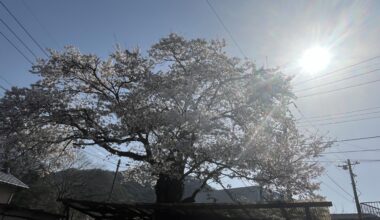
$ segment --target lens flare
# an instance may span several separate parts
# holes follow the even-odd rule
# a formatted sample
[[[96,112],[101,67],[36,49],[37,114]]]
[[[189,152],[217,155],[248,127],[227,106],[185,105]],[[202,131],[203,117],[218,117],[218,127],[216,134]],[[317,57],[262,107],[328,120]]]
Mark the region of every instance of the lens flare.
[[[316,46],[305,51],[301,59],[300,60],[300,65],[303,71],[307,73],[311,73],[312,74],[317,73],[325,69],[329,63],[331,59],[331,55],[328,49],[323,47],[317,46]]]

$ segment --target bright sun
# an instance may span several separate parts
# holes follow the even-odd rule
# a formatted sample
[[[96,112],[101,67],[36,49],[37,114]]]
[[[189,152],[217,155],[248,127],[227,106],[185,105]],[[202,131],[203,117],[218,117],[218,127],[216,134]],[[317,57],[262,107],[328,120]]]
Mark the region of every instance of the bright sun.
[[[301,59],[300,60],[300,65],[302,69],[304,72],[313,74],[321,71],[326,68],[330,61],[331,57],[329,50],[326,48],[318,46],[310,48],[309,49],[305,51]]]

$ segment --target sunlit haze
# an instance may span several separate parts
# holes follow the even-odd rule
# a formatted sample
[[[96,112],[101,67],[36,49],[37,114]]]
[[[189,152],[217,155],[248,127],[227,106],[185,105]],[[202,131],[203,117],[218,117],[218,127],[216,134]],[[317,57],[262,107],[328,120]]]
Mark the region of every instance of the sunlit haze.
[[[331,55],[328,49],[323,47],[317,46],[310,48],[305,51],[300,60],[300,65],[301,67],[303,72],[313,74],[317,73],[325,69],[328,65],[331,59]]]
[[[208,193],[208,187],[218,189],[223,198],[229,198],[220,183],[214,180],[214,173],[222,173],[221,182],[228,188],[247,188],[246,194],[265,196],[265,191],[255,187],[263,181],[272,184],[285,183],[312,175],[304,170],[293,167],[290,159],[279,160],[278,157],[296,157],[298,151],[310,146],[309,141],[333,144],[319,155],[308,159],[301,155],[293,162],[322,166],[325,170],[313,180],[321,186],[314,194],[333,202],[329,213],[356,213],[357,209],[349,170],[341,169],[350,160],[360,202],[380,201],[380,171],[380,87],[380,0],[315,0],[282,1],[270,0],[190,0],[186,1],[166,0],[113,1],[97,0],[88,1],[82,0],[51,1],[47,0],[0,0],[0,163],[9,167],[7,153],[14,157],[10,171],[15,177],[36,182],[24,182],[31,187],[14,197],[27,206],[59,211],[61,206],[51,207],[58,188],[74,198],[93,198],[102,201],[127,201],[147,197],[149,191],[138,191],[139,187],[126,185],[133,180],[123,172],[139,174],[152,168],[160,168],[164,157],[137,170],[139,164],[99,146],[86,146],[91,143],[99,143],[135,153],[138,159],[147,159],[152,153],[163,154],[174,152],[170,147],[193,157],[186,166],[178,166],[196,172],[195,178],[211,178],[209,182],[194,181],[194,186],[205,186],[208,202],[213,202],[214,196]],[[263,160],[257,166],[269,173],[249,179],[230,178],[240,175],[218,170],[207,161],[226,162],[240,158]],[[85,159],[83,169],[102,168],[105,172],[94,169],[90,179],[71,169],[73,165],[60,156],[66,143],[61,143],[55,147],[57,138],[66,141],[65,137],[71,138],[66,148],[80,152],[69,156]],[[230,86],[230,90],[225,89],[223,84],[253,76],[250,66],[265,74],[251,87]],[[55,163],[65,165],[60,169],[51,163],[53,157],[42,158],[41,151],[54,143],[52,156],[59,156]],[[48,190],[41,187],[45,179],[64,184]],[[182,40],[160,41],[172,33],[179,35],[187,41],[181,45]],[[246,139],[241,139],[243,131],[234,126],[250,122]],[[96,55],[78,58],[77,51],[66,53],[65,46],[73,45],[82,55]],[[279,138],[287,128],[300,131],[292,136]],[[208,46],[202,40],[227,46],[221,50]],[[295,189],[318,186],[305,181],[299,185],[293,184]],[[157,180],[150,175],[142,176],[141,182],[150,187],[147,182]],[[144,141],[167,140],[152,144],[129,142],[138,139]],[[268,127],[275,127],[271,135],[260,135]],[[54,123],[70,123],[69,133],[59,134],[68,127]],[[219,113],[227,119],[226,124],[215,120]],[[272,157],[260,157],[268,150],[277,153]],[[38,73],[35,64],[43,64],[40,69],[51,72]],[[168,51],[165,42],[173,42],[173,51]],[[78,190],[88,182],[93,184],[87,190]],[[243,167],[257,165],[236,160]],[[114,197],[110,197],[113,178],[115,183]],[[77,111],[66,100],[71,100],[79,106]],[[257,79],[251,79],[241,83],[248,86]],[[200,92],[208,87],[212,88],[203,97]],[[70,170],[55,175],[51,170]],[[288,117],[275,123],[271,118]],[[88,91],[100,88],[104,88],[94,92],[95,99]],[[282,181],[275,179],[268,171],[278,175]],[[271,107],[267,102],[282,100]],[[141,137],[140,130],[152,132]],[[286,172],[298,170],[300,174],[292,175]],[[71,69],[75,69],[77,78],[72,78]],[[72,186],[76,189],[71,195],[67,189]],[[66,115],[68,108],[73,108],[72,115]],[[136,90],[136,94],[130,94],[128,88]],[[291,141],[295,144],[285,144],[281,141]],[[33,170],[30,178],[24,174]],[[177,170],[166,166],[165,171]],[[106,139],[116,143],[104,144]],[[116,168],[124,175],[115,174]],[[191,195],[190,190],[186,189],[185,195]],[[380,220],[380,202],[377,208]],[[86,139],[76,138],[79,133]],[[31,148],[33,155],[25,153]],[[77,91],[78,95],[65,94]],[[22,200],[23,195],[32,200]],[[207,143],[216,147],[204,147]],[[169,165],[175,160],[169,157]],[[43,179],[35,178],[42,173]],[[78,71],[85,66],[87,71]],[[43,88],[35,83],[44,83]],[[150,174],[159,174],[154,169]],[[168,59],[167,54],[176,55]],[[91,122],[89,116],[97,118]],[[77,148],[69,148],[74,143]]]

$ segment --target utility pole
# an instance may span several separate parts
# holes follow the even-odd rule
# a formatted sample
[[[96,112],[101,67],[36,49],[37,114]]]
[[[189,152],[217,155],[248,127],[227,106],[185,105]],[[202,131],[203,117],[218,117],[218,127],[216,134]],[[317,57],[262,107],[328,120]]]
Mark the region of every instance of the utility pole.
[[[115,173],[112,184],[108,199],[107,201],[110,201],[111,199],[114,187],[114,186],[118,172],[121,161],[119,158],[117,165]]]
[[[352,170],[352,165],[357,165],[358,164],[360,163],[356,162],[353,164],[351,164],[351,163],[350,159],[347,159],[347,164],[340,166],[345,170],[349,169],[350,179],[351,177],[351,182],[353,189],[354,196],[357,210],[359,220],[361,220],[363,219],[362,216],[361,208],[358,197],[357,192],[355,180],[355,175]]]

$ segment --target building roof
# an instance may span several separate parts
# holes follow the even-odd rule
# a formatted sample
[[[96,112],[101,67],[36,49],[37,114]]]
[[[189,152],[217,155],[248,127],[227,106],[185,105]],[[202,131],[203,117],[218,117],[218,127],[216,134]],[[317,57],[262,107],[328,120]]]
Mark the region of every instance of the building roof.
[[[30,188],[20,180],[16,178],[16,177],[9,173],[7,173],[0,171],[0,183],[6,184],[22,188]]]
[[[202,191],[198,193],[195,199],[195,203],[233,203],[237,201],[243,203],[256,203],[268,201],[280,200],[281,198],[280,194],[275,192],[270,192],[272,191],[262,189],[262,187],[258,186],[250,186],[248,187],[242,187],[226,189],[216,190],[208,190]],[[232,200],[231,195],[233,198]]]
[[[0,204],[0,217],[2,217],[6,219],[15,219],[36,220],[61,220],[66,219],[65,216],[49,213],[42,210],[38,210],[25,208],[7,204]]]
[[[274,217],[287,217],[287,219],[303,219],[306,215],[318,216],[318,219],[330,219],[330,215],[327,208],[333,204],[330,202],[313,202],[277,203],[255,204],[217,203],[128,203],[107,203],[68,199],[62,199],[61,201],[65,206],[79,211],[99,220],[105,219],[109,220],[138,219],[154,219],[154,215],[163,215],[169,219],[177,219],[188,220],[192,219],[205,220],[244,220],[267,219],[274,219]]]

